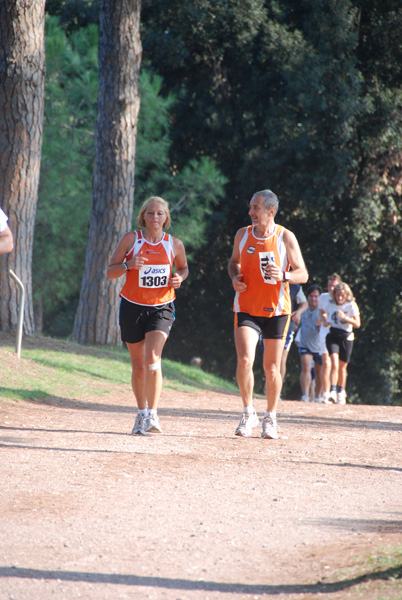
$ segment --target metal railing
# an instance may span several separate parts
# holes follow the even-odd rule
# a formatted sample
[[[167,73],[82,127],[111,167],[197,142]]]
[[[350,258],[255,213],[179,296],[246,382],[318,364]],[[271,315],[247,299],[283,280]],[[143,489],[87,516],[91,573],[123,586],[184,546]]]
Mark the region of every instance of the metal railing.
[[[21,351],[23,328],[24,313],[25,301],[25,289],[23,284],[14,272],[9,268],[9,273],[16,283],[21,292],[21,296],[18,314],[18,318],[16,340],[16,345],[15,350],[17,355],[19,359],[21,355]]]

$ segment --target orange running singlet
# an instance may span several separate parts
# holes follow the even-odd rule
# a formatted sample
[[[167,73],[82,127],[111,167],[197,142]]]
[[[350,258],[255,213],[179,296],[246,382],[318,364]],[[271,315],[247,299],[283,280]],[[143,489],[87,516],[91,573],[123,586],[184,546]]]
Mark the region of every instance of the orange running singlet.
[[[141,230],[135,231],[136,237],[133,248],[126,254],[126,261],[139,254],[149,259],[140,270],[132,269],[126,273],[126,281],[119,295],[132,303],[148,306],[156,306],[165,304],[171,302],[175,299],[175,292],[173,288],[168,285],[171,274],[174,257],[173,244],[173,238],[169,234],[164,233],[162,240],[156,244],[150,243],[145,239]]]
[[[240,256],[240,273],[244,275],[242,280],[248,287],[243,293],[236,292],[233,308],[234,312],[244,312],[254,316],[269,317],[291,314],[291,303],[288,282],[281,282],[268,278],[263,270],[269,261],[274,261],[284,271],[289,270],[289,264],[285,244],[283,240],[283,227],[275,224],[275,229],[270,237],[262,239],[257,238],[254,234],[252,224],[245,229],[239,246]]]

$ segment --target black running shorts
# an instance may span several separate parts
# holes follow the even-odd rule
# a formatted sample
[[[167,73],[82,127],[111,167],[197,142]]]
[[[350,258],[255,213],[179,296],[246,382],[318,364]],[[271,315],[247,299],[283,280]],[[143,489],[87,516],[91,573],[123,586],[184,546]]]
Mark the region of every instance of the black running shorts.
[[[119,313],[119,322],[121,330],[121,338],[124,343],[137,343],[141,341],[145,338],[145,334],[151,331],[161,331],[169,335],[172,326],[175,319],[175,310],[173,302],[159,306],[147,306],[135,304],[121,297]]]
[[[235,313],[235,321],[234,328],[245,326],[250,327],[255,330],[260,334],[262,334],[262,339],[285,339],[288,330],[290,319],[290,315],[281,315],[268,318],[269,317],[263,317],[253,316],[243,312]]]
[[[349,364],[353,348],[353,340],[348,340],[343,336],[338,336],[337,334],[330,331],[326,337],[326,344],[329,355],[334,354],[339,354],[339,360]]]

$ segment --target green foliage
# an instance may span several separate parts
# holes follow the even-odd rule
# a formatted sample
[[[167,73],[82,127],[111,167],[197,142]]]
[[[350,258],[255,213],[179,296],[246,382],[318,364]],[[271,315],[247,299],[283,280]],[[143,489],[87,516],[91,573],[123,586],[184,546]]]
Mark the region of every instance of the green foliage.
[[[84,28],[91,24],[98,24],[99,16],[99,0],[46,0],[46,12],[48,15],[57,16],[64,30],[69,34],[82,28]]]
[[[71,298],[78,294],[85,253],[91,194],[91,176],[93,161],[94,125],[96,114],[97,86],[97,51],[98,35],[96,26],[92,25],[85,31],[80,29],[68,39],[59,25],[57,17],[48,17],[46,24],[46,42],[47,64],[44,131],[41,175],[35,234],[33,263],[34,297],[38,308],[42,307],[45,321],[57,311],[66,311]]]
[[[325,284],[327,273],[337,270],[352,286],[362,313],[362,327],[357,333],[347,389],[356,402],[400,402],[402,377],[401,345],[402,327],[393,309],[400,301],[402,241],[401,230],[402,130],[400,85],[402,24],[400,3],[395,0],[333,0],[268,2],[256,0],[224,2],[204,1],[152,0],[145,5],[142,14],[145,61],[162,75],[166,90],[174,90],[178,100],[173,107],[173,160],[178,164],[202,152],[212,155],[229,180],[225,202],[220,202],[211,220],[209,246],[196,253],[197,272],[190,291],[181,290],[186,310],[185,349],[209,344],[205,365],[234,374],[234,356],[229,319],[233,291],[224,277],[235,230],[248,222],[246,202],[257,189],[272,188],[280,197],[279,221],[297,233],[312,280]],[[298,371],[287,375],[289,388],[298,380]],[[367,375],[375,373],[375,385]],[[179,353],[181,339],[173,350]]]
[[[205,240],[205,231],[208,217],[217,203],[224,193],[224,186],[228,181],[219,171],[214,161],[204,155],[198,160],[192,159],[179,170],[175,166],[170,164],[169,152],[171,144],[170,126],[169,122],[172,106],[177,99],[171,94],[165,97],[161,96],[162,78],[144,70],[141,76],[141,93],[143,100],[139,119],[136,170],[136,194],[140,201],[134,214],[137,214],[142,200],[153,195],[163,196],[169,203],[172,216],[172,226],[171,233],[182,240],[186,247],[189,257]]]
[[[225,271],[236,229],[247,223],[247,203],[256,189],[273,188],[281,199],[278,221],[293,230],[299,239],[312,280],[325,285],[327,273],[336,270],[351,284],[363,317],[349,369],[348,394],[355,402],[400,403],[402,395],[402,321],[398,318],[401,306],[402,255],[401,214],[402,182],[402,98],[400,87],[402,64],[402,14],[399,0],[300,0],[230,0],[150,0],[142,6],[143,73],[141,77],[142,99],[137,146],[136,203],[155,193],[170,200],[173,216],[172,233],[183,239],[191,252],[190,276],[177,298],[178,319],[166,351],[174,358],[185,361],[192,354],[202,355],[205,367],[233,379],[235,371],[231,306],[234,293]],[[74,178],[67,183],[62,167],[50,186],[42,182],[42,190],[50,191],[48,207],[42,213],[50,215],[41,235],[57,221],[68,224],[78,208],[74,203],[81,196],[80,214],[89,210],[92,149],[75,162],[73,143],[81,133],[72,116],[80,109],[79,93],[69,106],[63,96],[52,118],[56,132],[48,149],[45,130],[46,173],[54,157],[58,159],[68,132],[75,131],[65,144],[71,152],[64,173],[73,165]],[[63,302],[64,281],[69,281],[71,294],[67,303],[77,296],[82,267],[78,248],[86,236],[71,224],[75,238],[61,232],[69,267],[67,276],[59,262],[46,278],[42,271],[35,289],[54,304],[55,289]],[[74,4],[74,0],[48,0],[47,11],[59,14],[72,48],[76,44],[73,33],[98,6],[92,1]],[[61,255],[58,229],[52,246],[48,239],[35,265],[49,265]],[[51,193],[67,194],[69,185],[80,191],[71,195],[72,210],[68,215],[63,204],[50,208]],[[297,356],[287,373],[287,389],[298,387]],[[77,62],[70,57],[63,66],[67,74]],[[85,100],[87,116],[93,110]],[[57,110],[63,115],[57,128]],[[68,255],[76,248],[76,259]]]
[[[73,343],[40,338],[32,347],[21,350],[26,365],[30,365],[29,369],[14,370],[6,380],[1,382],[0,393],[0,402],[5,399],[39,400],[44,399],[50,403],[58,396],[74,400],[89,393],[93,395],[103,396],[116,392],[116,386],[122,386],[122,389],[130,389],[131,373],[131,362],[127,349],[123,347],[81,347]],[[232,392],[235,388],[230,383],[197,368],[167,360],[163,360],[164,387],[176,390],[192,392],[199,390],[221,391]]]
[[[98,26],[80,27],[68,36],[61,26],[58,17],[47,16],[46,28],[47,71],[44,134],[41,177],[34,245],[34,294],[38,315],[43,311],[44,332],[54,335],[68,335],[71,330],[79,294],[85,257],[91,198],[91,187],[94,156],[94,129],[96,117],[98,76],[97,69]],[[174,222],[172,233],[183,239],[191,253],[203,243],[206,222],[214,206],[223,195],[225,180],[212,160],[204,156],[198,160],[192,159],[179,170],[170,160],[170,111],[176,97],[161,95],[162,79],[144,70],[140,77],[142,104],[138,128],[136,166],[136,196],[139,204],[149,195],[161,195],[171,202]]]

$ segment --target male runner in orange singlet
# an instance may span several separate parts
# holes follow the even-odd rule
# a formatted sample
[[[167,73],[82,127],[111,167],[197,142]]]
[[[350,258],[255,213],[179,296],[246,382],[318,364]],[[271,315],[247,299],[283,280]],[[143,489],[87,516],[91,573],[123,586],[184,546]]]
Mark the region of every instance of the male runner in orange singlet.
[[[253,369],[256,348],[260,333],[262,333],[264,348],[264,368],[266,380],[267,411],[264,416],[261,437],[265,439],[277,439],[276,409],[282,386],[280,367],[281,358],[291,313],[291,304],[289,290],[289,283],[302,284],[308,280],[308,273],[295,234],[274,222],[278,207],[278,198],[271,190],[264,190],[254,194],[251,200],[249,214],[253,225],[239,229],[235,237],[233,251],[228,267],[228,271],[236,294],[233,308],[235,315],[235,343],[237,355],[237,379],[243,403],[243,414],[234,435],[246,437],[251,436],[252,430],[259,422],[253,403],[254,376]]]

